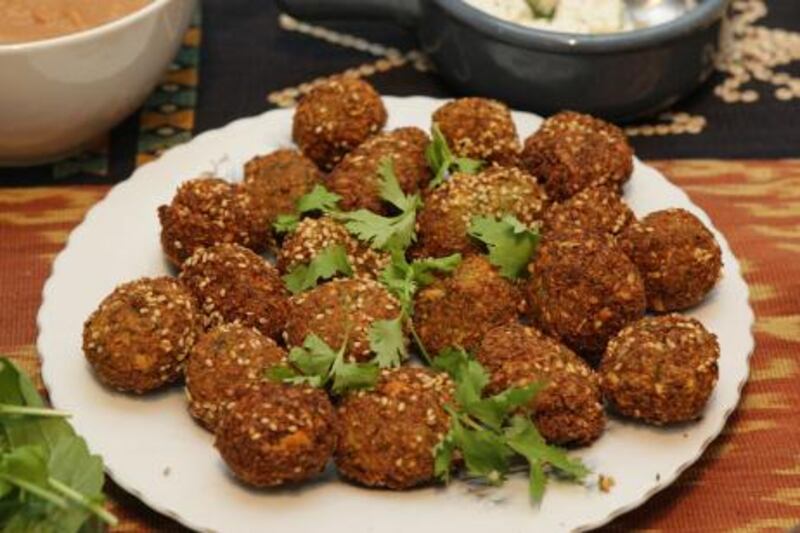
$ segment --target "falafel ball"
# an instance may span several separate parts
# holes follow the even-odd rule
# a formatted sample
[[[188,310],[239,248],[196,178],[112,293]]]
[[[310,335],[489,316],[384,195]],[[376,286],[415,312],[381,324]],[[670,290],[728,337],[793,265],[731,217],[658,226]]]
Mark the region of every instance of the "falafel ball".
[[[286,322],[289,306],[288,293],[275,267],[248,249],[234,244],[224,244],[199,249],[184,263],[180,278],[195,296],[204,315],[204,325],[207,329],[226,322],[238,322],[245,326],[254,327],[267,336],[277,340]]]
[[[547,196],[542,188],[531,175],[520,169],[511,167],[507,168],[495,166],[473,175],[467,174],[457,174],[429,194],[417,220],[418,242],[412,253],[417,257],[440,257],[456,253],[469,254],[482,253],[481,246],[467,234],[473,217],[481,215],[499,217],[509,214],[513,215],[526,226],[531,226],[542,218],[547,202]]]
[[[644,284],[636,267],[617,245],[613,237],[607,234],[579,229],[548,233],[542,240],[535,257],[529,266],[530,278],[527,284],[527,295],[529,308],[534,324],[546,334],[555,337],[591,362],[603,352],[609,339],[625,326],[643,316],[645,309]]]
[[[541,180],[549,196],[556,201],[563,201],[590,186],[606,185],[619,189],[626,183],[633,171],[633,151],[623,131],[616,126],[591,116],[566,110],[546,119],[538,130],[526,140],[522,153],[522,165],[533,175]]]
[[[235,405],[236,400],[263,381],[265,371],[269,368],[282,363],[286,357],[286,352],[272,340],[254,329],[235,323],[228,323],[215,327],[201,336],[192,349],[187,360],[185,372],[185,382],[190,414],[209,430],[214,431],[224,413]]]
[[[356,276],[363,276],[377,279],[383,270],[390,262],[390,257],[388,253],[375,250],[368,245],[352,236],[342,224],[330,217],[306,218],[301,221],[295,231],[286,237],[278,254],[277,265],[280,272],[285,274],[302,264],[307,264],[328,247],[335,245],[340,245],[345,249],[349,263]]]
[[[512,166],[518,163],[521,146],[517,131],[508,107],[500,101],[484,98],[468,97],[451,101],[437,109],[433,115],[432,120],[440,129],[452,151],[458,156],[476,159],[505,166]]]
[[[364,80],[348,76],[338,76],[318,84],[299,102],[294,115],[292,137],[303,153],[318,165],[322,170],[330,171],[346,154],[383,128],[387,119],[387,113],[380,96],[371,85]]]
[[[473,350],[477,348],[486,332],[495,327],[516,321],[524,308],[524,298],[518,287],[499,273],[486,257],[477,255],[464,258],[452,274],[439,276],[436,281],[419,291],[415,297],[413,322],[415,329],[427,351],[431,354],[436,354],[447,347],[461,347],[467,350]]]
[[[489,371],[491,379],[485,391],[490,394],[498,394],[512,387],[522,387],[538,381],[546,385],[531,403],[531,415],[538,429],[548,442],[560,445],[587,445],[597,439],[604,431],[605,419],[598,376],[584,360],[558,341],[546,336],[537,329],[519,324],[511,324],[493,329],[485,335],[476,359]]]
[[[202,327],[202,319],[194,298],[184,286],[172,277],[143,278],[122,284],[104,299],[83,325],[83,350],[96,375],[104,384],[117,390],[142,394],[177,380],[181,377],[185,361]]]
[[[258,252],[265,250],[268,239],[268,228],[262,224],[254,209],[249,196],[243,194],[241,188],[224,180],[216,178],[198,178],[182,183],[178,189],[170,205],[163,205],[158,208],[158,215],[161,225],[161,241],[163,250],[170,261],[178,267],[199,248],[226,243],[235,243]]]
[[[597,230],[613,235],[617,235],[625,229],[635,218],[633,213],[620,196],[617,191],[609,187],[601,186],[587,188],[561,203],[555,204],[546,210],[543,220],[542,232],[565,230],[580,228],[588,230]]]
[[[246,163],[242,190],[250,197],[253,209],[263,225],[269,228],[279,215],[296,213],[296,201],[312,190],[315,185],[322,183],[323,175],[313,162],[296,150],[288,149],[281,149],[263,156],[257,156]]]
[[[623,250],[638,267],[644,279],[648,308],[656,312],[675,311],[689,308],[700,303],[713,288],[721,276],[722,265],[721,250],[713,235],[696,216],[683,209],[670,209],[651,213],[638,224],[633,224],[620,235],[619,242]]]
[[[380,197],[380,177],[378,173],[380,165],[385,158],[390,159],[401,190],[408,195],[425,186],[431,178],[431,172],[425,156],[425,151],[430,141],[426,133],[419,128],[406,127],[372,136],[345,156],[329,175],[326,183],[329,189],[341,196],[340,207],[347,211],[363,208],[377,213],[386,214],[390,209]]]
[[[374,390],[352,392],[345,396],[337,410],[338,424],[338,444],[335,456],[336,467],[343,476],[362,485],[400,490],[407,489],[433,481],[435,477],[433,451],[449,431],[450,417],[443,407],[452,401],[454,386],[448,375],[427,368],[402,367],[383,371]]]
[[[322,472],[336,448],[335,412],[325,391],[309,387],[263,382],[240,399],[222,418],[215,435],[215,445],[228,467],[238,479],[255,487],[273,487],[307,480]]]
[[[309,334],[315,334],[333,349],[338,350],[346,340],[345,360],[363,362],[371,359],[373,355],[369,340],[369,330],[373,323],[382,320],[395,320],[401,313],[401,308],[396,299],[380,284],[374,280],[363,278],[337,279],[318,286],[291,299],[290,311],[284,335],[287,345],[291,347],[302,345]]]
[[[718,379],[718,360],[720,352],[716,336],[708,331],[695,319],[675,314],[647,317],[625,328],[609,342],[600,367],[601,385],[605,397],[619,413],[649,423],[659,425],[690,421],[700,417]]]

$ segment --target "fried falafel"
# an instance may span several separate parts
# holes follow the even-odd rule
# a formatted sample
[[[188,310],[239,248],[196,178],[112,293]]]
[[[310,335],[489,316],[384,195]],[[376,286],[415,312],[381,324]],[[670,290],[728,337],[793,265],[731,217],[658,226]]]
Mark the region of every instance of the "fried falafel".
[[[289,315],[284,336],[288,347],[302,346],[307,336],[314,333],[334,350],[338,350],[346,340],[345,360],[363,362],[370,360],[374,355],[370,346],[369,331],[373,323],[382,320],[395,320],[401,313],[401,308],[396,299],[380,284],[374,280],[363,278],[333,280],[292,298]]]
[[[161,277],[157,278],[144,278],[120,285],[101,302],[99,306],[85,322],[83,332],[83,350],[96,375],[104,384],[117,390],[142,394],[178,380],[182,375],[184,362],[202,329],[202,318],[192,294],[174,278]]]
[[[605,424],[605,418],[598,376],[585,361],[565,346],[534,328],[518,324],[510,324],[492,329],[485,336],[475,358],[490,372],[491,380],[485,391],[490,394],[498,394],[512,387],[520,387],[538,382],[544,384],[530,406],[531,415],[538,429],[547,441],[553,444],[579,446],[590,444],[602,434]]]
[[[452,401],[454,386],[448,375],[425,368],[413,367],[403,367],[383,371],[374,390],[352,392],[345,396],[337,409],[338,425],[338,444],[335,456],[336,467],[343,476],[362,485],[400,490],[411,488],[434,481],[434,449],[449,431],[450,417],[443,407]]]
[[[286,353],[276,343],[253,328],[243,326],[237,323],[228,323],[216,327],[201,335],[193,347],[186,362],[185,377],[186,392],[189,403],[188,407],[190,414],[209,430],[214,431],[224,413],[235,405],[236,400],[260,383],[268,369],[285,361]]]
[[[458,156],[476,159],[505,166],[517,165],[521,146],[515,125],[508,107],[500,101],[484,98],[468,97],[454,100],[443,105],[434,112],[432,120],[440,129],[452,151]]]
[[[383,160],[389,159],[401,190],[406,194],[410,194],[425,186],[431,178],[431,172],[425,157],[425,151],[430,141],[426,133],[418,128],[407,127],[375,135],[364,142],[345,156],[329,175],[326,181],[328,188],[341,196],[340,207],[347,211],[363,208],[381,214],[387,214],[390,210],[380,196],[380,178],[378,171]]]
[[[478,215],[501,217],[508,214],[513,215],[526,226],[533,226],[543,215],[547,202],[546,194],[533,177],[522,170],[515,168],[492,167],[476,174],[456,174],[449,180],[427,195],[424,206],[417,219],[418,244],[413,251],[415,257],[441,257],[456,253],[468,254],[481,253],[482,247],[467,234],[473,218]]]
[[[268,227],[262,224],[254,209],[249,196],[243,193],[240,187],[218,178],[197,178],[181,184],[169,205],[163,205],[158,208],[158,215],[161,225],[161,241],[164,252],[173,265],[178,267],[199,248],[226,243],[235,243],[258,252],[265,250],[269,236]]]
[[[384,127],[387,119],[387,113],[380,96],[369,83],[361,79],[345,76],[338,76],[318,84],[305,96],[300,100],[294,115],[292,137],[303,153],[325,171],[330,171],[345,155]]]
[[[288,293],[275,267],[248,249],[234,244],[224,244],[199,249],[184,263],[180,278],[195,296],[204,315],[204,324],[207,329],[226,322],[238,322],[245,326],[254,327],[267,336],[277,340],[286,322],[289,306]]]
[[[535,257],[529,266],[530,278],[526,285],[526,292],[530,313],[534,323],[545,334],[555,337],[582,356],[592,361],[602,353],[609,339],[625,326],[643,316],[645,311],[645,298],[644,285],[638,270],[617,245],[613,237],[602,233],[577,229],[566,231],[549,233],[544,237]]]
[[[335,412],[325,391],[309,387],[263,382],[238,400],[232,408],[223,416],[215,434],[215,445],[231,472],[244,483],[256,487],[274,487],[306,480],[322,472],[336,448]]]
[[[550,198],[555,201],[564,201],[589,186],[606,185],[619,190],[631,176],[633,169],[633,151],[623,131],[616,126],[591,116],[565,110],[546,119],[538,130],[526,140],[521,156],[522,164],[531,174],[541,180]]]
[[[542,232],[566,230],[577,228],[600,231],[616,236],[626,228],[636,217],[620,196],[617,191],[609,187],[600,186],[586,188],[563,202],[552,205],[545,211],[543,219]]]
[[[524,298],[518,287],[499,273],[486,257],[477,255],[466,257],[450,275],[443,275],[431,284],[419,291],[415,297],[413,324],[425,348],[432,356],[449,347],[460,347],[471,351],[478,347],[485,333],[494,327],[516,321],[524,309]]]
[[[600,367],[601,385],[605,397],[618,413],[649,423],[659,425],[690,421],[700,417],[717,381],[720,349],[715,335],[707,331],[698,320],[674,314],[644,318],[625,328],[609,342]]]
[[[713,235],[697,217],[684,209],[669,209],[648,214],[640,223],[631,225],[618,239],[621,247],[639,269],[644,280],[648,309],[659,312],[683,310],[699,304],[713,288],[721,276],[722,265],[721,250]]]

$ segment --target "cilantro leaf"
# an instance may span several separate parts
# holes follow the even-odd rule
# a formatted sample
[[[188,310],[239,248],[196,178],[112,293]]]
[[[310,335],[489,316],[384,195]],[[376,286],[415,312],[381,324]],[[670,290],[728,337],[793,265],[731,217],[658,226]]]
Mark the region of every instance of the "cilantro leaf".
[[[471,429],[464,426],[455,413],[451,413],[451,431],[453,443],[461,452],[469,474],[475,476],[483,478],[491,484],[498,484],[505,478],[513,452],[506,446],[502,436],[490,431],[479,429]]]
[[[332,244],[324,249],[306,265],[298,265],[282,278],[288,290],[295,295],[316,286],[320,279],[329,279],[340,273],[350,277],[354,273],[349,262],[345,248],[340,244]]]
[[[337,366],[333,379],[332,390],[336,395],[351,390],[372,388],[377,380],[379,375],[380,369],[378,365],[371,363],[366,364],[346,363]]]
[[[392,261],[381,274],[380,280],[384,285],[399,301],[405,313],[410,317],[413,313],[413,298],[418,288],[426,286],[433,282],[435,278],[433,274],[434,271],[445,272],[451,272],[461,263],[461,254],[455,254],[441,258],[432,258],[416,260],[410,263],[406,260],[405,253],[396,250],[392,255]]]
[[[429,189],[435,188],[441,185],[453,171],[469,174],[476,174],[484,165],[483,161],[462,157],[455,157],[438,125],[434,123],[431,129],[431,136],[432,140],[426,148],[425,153],[426,160],[434,175],[429,184]]]
[[[368,331],[368,335],[371,349],[376,355],[374,360],[380,368],[387,368],[400,366],[403,360],[408,359],[408,352],[405,335],[403,329],[403,318],[402,314],[396,318],[391,320],[382,320],[373,322]]]
[[[344,222],[345,227],[359,239],[368,243],[374,248],[389,251],[400,250],[404,251],[416,238],[415,227],[417,210],[423,205],[418,194],[407,195],[403,193],[393,169],[393,164],[391,158],[384,158],[379,166],[380,186],[381,198],[390,203],[399,210],[399,214],[390,217],[379,215],[365,209],[360,209],[353,212],[341,213],[336,217]]]
[[[0,511],[0,526],[5,531],[53,531],[76,532],[97,518],[113,525],[117,523],[117,519],[102,507],[103,467],[100,457],[91,454],[85,442],[64,419],[64,413],[48,410],[30,380],[6,358],[0,358],[0,404],[4,405],[0,413]]]
[[[265,376],[274,381],[292,384],[306,384],[319,388],[331,385],[332,392],[340,394],[353,389],[369,388],[373,386],[379,375],[379,368],[377,364],[371,363],[347,363],[344,358],[348,343],[346,338],[339,350],[335,351],[323,340],[313,332],[306,337],[302,346],[296,346],[290,350],[289,359],[294,368],[287,365],[280,366],[270,369]]]
[[[535,426],[528,417],[517,415],[512,418],[509,428],[505,430],[506,440],[509,447],[524,457],[531,466],[530,494],[534,501],[540,500],[544,490],[545,477],[536,470],[540,470],[544,464],[548,464],[570,478],[577,481],[583,480],[591,471],[578,459],[573,459],[569,457],[566,451],[557,447],[548,445]]]
[[[341,196],[328,190],[324,185],[317,184],[311,191],[299,198],[295,205],[295,213],[290,213],[282,214],[278,216],[273,224],[273,228],[279,233],[285,233],[294,231],[299,223],[302,216],[313,212],[330,213],[338,212],[338,203],[341,199]]]
[[[493,430],[500,430],[504,422],[513,411],[529,403],[544,386],[539,383],[533,383],[523,387],[513,387],[488,398],[482,399],[467,406],[468,413]]]
[[[500,268],[501,274],[512,279],[520,278],[524,273],[538,246],[540,237],[537,231],[529,229],[512,215],[507,215],[499,220],[491,217],[479,216],[473,217],[468,232],[473,237],[486,244],[489,251],[489,261]]]
[[[452,470],[452,464],[456,445],[453,438],[453,433],[451,429],[445,436],[434,448],[434,474],[436,478],[445,481],[445,483],[449,482],[450,477]]]

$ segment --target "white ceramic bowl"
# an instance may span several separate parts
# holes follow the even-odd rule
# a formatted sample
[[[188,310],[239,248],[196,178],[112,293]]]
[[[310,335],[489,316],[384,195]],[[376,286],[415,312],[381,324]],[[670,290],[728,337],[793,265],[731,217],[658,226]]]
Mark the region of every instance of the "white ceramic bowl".
[[[196,0],[153,0],[151,4],[127,16],[104,25],[77,33],[46,40],[15,44],[0,44],[0,165],[22,165],[47,162],[77,151],[86,143],[114,126],[137,108],[145,100],[176,53],[190,21]]]

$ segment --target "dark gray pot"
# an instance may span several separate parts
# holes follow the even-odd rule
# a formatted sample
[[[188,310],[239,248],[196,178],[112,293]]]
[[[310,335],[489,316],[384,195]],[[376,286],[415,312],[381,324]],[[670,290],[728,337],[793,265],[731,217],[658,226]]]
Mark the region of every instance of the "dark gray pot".
[[[390,18],[416,31],[423,50],[433,59],[441,76],[460,94],[495,97],[516,108],[548,114],[564,109],[579,110],[619,122],[649,115],[670,106],[692,91],[711,74],[718,49],[728,0],[703,0],[687,15],[665,24],[641,30],[607,35],[586,35],[559,33],[529,28],[496,19],[458,0],[277,0],[284,10],[300,19],[363,18]]]

